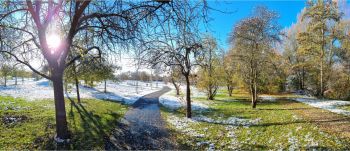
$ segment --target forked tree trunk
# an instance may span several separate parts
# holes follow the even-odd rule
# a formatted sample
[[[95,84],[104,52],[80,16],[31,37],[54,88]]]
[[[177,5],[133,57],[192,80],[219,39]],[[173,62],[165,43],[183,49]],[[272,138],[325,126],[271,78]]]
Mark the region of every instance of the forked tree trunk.
[[[208,88],[208,94],[207,99],[209,100],[213,100],[214,99],[213,94],[213,90],[211,85],[209,85]]]
[[[186,81],[186,99],[187,107],[186,114],[187,118],[191,118],[192,116],[191,103],[191,99],[190,94],[191,96],[190,84],[189,75],[185,75]]]
[[[63,70],[61,71],[54,70],[53,74],[52,75],[52,79],[54,90],[55,109],[56,123],[56,128],[57,138],[62,139],[66,139],[70,137],[69,132],[68,134],[68,129],[66,115],[65,103],[64,99],[63,82]]]
[[[176,84],[176,82],[174,78],[172,77],[171,76],[171,81],[174,86],[176,90],[176,95],[180,95],[180,89],[178,84]]]
[[[210,88],[210,92],[208,98],[210,100],[214,100],[215,98],[216,92],[216,88]]]

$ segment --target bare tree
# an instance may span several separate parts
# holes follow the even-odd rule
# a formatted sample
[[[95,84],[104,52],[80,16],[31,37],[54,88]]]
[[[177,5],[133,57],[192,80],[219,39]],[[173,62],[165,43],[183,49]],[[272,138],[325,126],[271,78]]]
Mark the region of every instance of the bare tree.
[[[224,80],[225,80],[228,93],[229,96],[232,96],[235,84],[237,79],[234,79],[236,72],[235,64],[233,56],[232,57],[231,52],[226,52],[228,53],[223,54],[222,58],[223,60]]]
[[[85,54],[91,51],[96,51],[100,53],[110,53],[117,48],[129,45],[139,34],[139,23],[165,4],[152,1],[146,1],[142,2],[138,1],[83,1],[79,0],[73,1],[55,0],[42,1],[38,0],[33,2],[29,0],[26,1],[7,1],[5,5],[1,5],[0,11],[2,15],[0,19],[1,36],[1,40],[11,48],[4,50],[0,50],[4,54],[10,55],[17,61],[25,65],[37,74],[53,82],[55,103],[57,140],[62,141],[69,138],[67,123],[62,80],[65,68],[81,58]],[[41,58],[49,65],[50,75],[42,73],[28,62],[29,57]],[[88,46],[81,46],[76,41],[80,37],[85,35],[86,33],[91,40]],[[78,48],[79,52],[77,56],[73,56],[71,60],[67,60],[67,56],[75,50],[71,48]],[[14,35],[18,36],[14,42],[9,42],[9,39],[14,40],[12,35],[8,34],[10,32]]]
[[[210,35],[205,35],[202,40],[203,54],[198,59],[199,65],[200,63],[199,76],[198,74],[199,79],[197,83],[198,88],[202,89],[203,91],[204,89],[207,94],[207,99],[210,100],[214,100],[220,85],[221,85],[223,76],[222,71],[223,73],[222,63],[219,58],[218,51],[219,51],[219,47],[214,37]]]
[[[145,50],[143,54],[145,60],[152,64],[157,64],[162,63],[168,66],[176,66],[180,69],[181,73],[184,77],[186,82],[186,89],[187,117],[190,118],[192,117],[191,106],[191,96],[190,98],[191,91],[190,84],[191,86],[190,76],[193,69],[198,64],[196,60],[197,56],[201,54],[201,47],[200,24],[206,23],[206,19],[207,7],[206,2],[182,1],[174,1],[164,9],[164,15],[159,17],[162,20],[166,20],[163,22],[163,26],[156,28],[151,29],[159,31],[153,34],[154,35],[147,34],[148,37],[152,37],[152,40],[147,42],[143,45],[143,50]],[[173,13],[166,13],[171,12]]]
[[[176,95],[178,95],[179,97],[180,93],[180,84],[181,76],[181,72],[177,66],[171,66],[170,69],[170,80],[171,82],[174,86],[176,91]]]

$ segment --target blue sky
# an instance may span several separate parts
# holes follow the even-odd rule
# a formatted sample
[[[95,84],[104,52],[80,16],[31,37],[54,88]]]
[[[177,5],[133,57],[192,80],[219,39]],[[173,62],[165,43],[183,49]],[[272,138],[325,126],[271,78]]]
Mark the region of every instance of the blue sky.
[[[223,13],[216,11],[211,11],[209,16],[213,19],[210,23],[210,28],[214,35],[218,40],[220,45],[225,49],[228,47],[226,41],[228,33],[231,32],[233,26],[242,19],[250,15],[255,6],[263,5],[268,7],[271,10],[275,11],[279,13],[280,17],[278,21],[282,28],[289,27],[291,24],[296,22],[297,16],[305,6],[305,1],[217,1],[211,0],[213,1],[208,1],[209,6],[215,9],[228,12],[233,12],[231,13]]]

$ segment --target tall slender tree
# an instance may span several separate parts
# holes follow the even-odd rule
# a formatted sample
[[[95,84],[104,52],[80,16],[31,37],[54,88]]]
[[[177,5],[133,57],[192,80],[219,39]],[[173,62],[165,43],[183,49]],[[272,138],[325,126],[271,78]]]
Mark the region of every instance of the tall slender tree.
[[[309,1],[305,12],[303,18],[310,20],[306,31],[299,34],[298,37],[298,41],[300,45],[300,51],[303,51],[305,55],[310,56],[309,60],[316,64],[319,71],[317,75],[319,76],[317,83],[318,86],[317,93],[318,96],[323,97],[325,89],[325,84],[328,79],[330,72],[325,72],[330,70],[333,63],[334,50],[334,46],[336,39],[334,32],[336,23],[341,19],[341,15],[338,9],[337,3],[333,1],[328,1],[318,0],[317,2]]]

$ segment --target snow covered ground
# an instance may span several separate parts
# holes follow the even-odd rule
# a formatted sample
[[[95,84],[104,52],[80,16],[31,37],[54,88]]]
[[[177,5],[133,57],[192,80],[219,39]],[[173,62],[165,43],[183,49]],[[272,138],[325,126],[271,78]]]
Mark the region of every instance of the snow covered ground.
[[[339,109],[340,106],[349,105],[350,103],[350,101],[334,100],[326,100],[318,99],[310,97],[305,97],[303,98],[294,98],[294,100],[307,104],[311,106],[327,110],[331,112],[338,113],[336,114],[350,115],[350,112],[342,109]]]
[[[185,95],[175,96],[176,92],[175,88],[171,85],[168,85],[172,90],[163,95],[159,97],[159,102],[164,106],[171,109],[177,109],[186,106]],[[204,110],[210,108],[207,106],[209,105],[202,102],[198,101],[197,101],[194,99],[192,99],[192,109],[195,110]],[[197,89],[193,87],[192,90],[192,97],[199,97],[205,95],[201,93],[197,90]],[[184,92],[185,88],[183,87],[181,87],[182,92]]]
[[[103,93],[104,89],[104,83],[99,83],[93,88],[86,87],[80,85],[80,94],[81,98],[92,98],[105,99],[117,101],[121,101],[127,104],[131,104],[135,102],[139,98],[144,95],[150,93],[160,90],[164,86],[165,86],[163,82],[154,82],[151,87],[151,83],[138,82],[138,89],[136,89],[136,81],[124,81],[120,83],[109,81],[107,83],[107,93]],[[8,80],[8,87],[0,86],[0,95],[5,96],[10,96],[20,98],[24,98],[28,100],[45,99],[53,98],[54,96],[53,89],[49,81],[45,79],[42,79],[38,81],[34,81],[33,79],[25,79],[24,83],[20,80],[18,81],[18,85],[14,85],[14,80]],[[66,91],[65,95],[71,97],[76,97],[75,86],[71,85],[68,91]]]
[[[210,123],[220,124],[224,124],[224,126],[227,132],[226,137],[230,138],[229,148],[233,149],[234,150],[239,149],[240,143],[237,139],[235,132],[239,126],[243,126],[243,127],[247,128],[250,126],[255,125],[259,123],[261,119],[245,119],[234,117],[230,117],[226,119],[215,119],[201,115],[193,117],[194,118],[179,117],[172,114],[171,113],[167,119],[167,122],[171,124],[176,130],[184,134],[184,135],[188,135],[196,138],[200,138],[197,140],[193,140],[196,142],[189,142],[191,143],[195,143],[197,147],[203,146],[204,145],[208,146],[207,150],[215,150],[215,147],[219,145],[212,142],[214,140],[206,140],[205,138],[209,134],[205,131],[208,130],[208,127],[205,127],[204,130],[196,128],[201,122]],[[221,136],[221,137],[225,137],[225,136]]]

